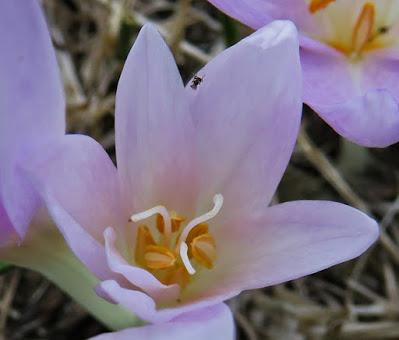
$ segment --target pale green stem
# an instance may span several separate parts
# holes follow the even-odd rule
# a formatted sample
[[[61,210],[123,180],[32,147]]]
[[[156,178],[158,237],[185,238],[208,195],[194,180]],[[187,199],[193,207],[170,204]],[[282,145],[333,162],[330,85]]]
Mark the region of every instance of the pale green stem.
[[[118,330],[143,324],[140,320],[130,312],[120,306],[112,304],[97,296],[94,289],[98,282],[99,282],[77,258],[70,251],[60,236],[53,233],[40,233],[40,238],[38,237],[20,246],[15,246],[0,250],[0,259],[16,265],[37,271],[43,275],[59,287],[83,307],[98,320],[111,330]]]

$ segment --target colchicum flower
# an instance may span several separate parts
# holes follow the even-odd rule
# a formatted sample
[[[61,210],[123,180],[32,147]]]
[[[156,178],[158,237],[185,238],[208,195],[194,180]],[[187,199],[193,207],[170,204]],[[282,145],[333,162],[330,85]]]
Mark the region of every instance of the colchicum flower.
[[[199,71],[198,76],[203,79],[198,86],[184,87],[172,55],[159,34],[149,25],[142,29],[128,57],[119,82],[116,99],[116,141],[117,169],[99,144],[86,136],[68,135],[53,151],[45,162],[31,165],[44,177],[34,180],[53,218],[71,248],[84,264],[101,280],[96,292],[105,298],[123,306],[144,320],[153,323],[166,323],[161,327],[168,327],[187,315],[203,308],[222,308],[219,304],[244,290],[258,288],[301,277],[358,256],[372,244],[378,235],[377,223],[361,212],[342,204],[324,201],[298,201],[267,207],[287,165],[295,143],[301,117],[302,95],[297,33],[290,22],[274,22],[226,50]]]
[[[45,21],[37,0],[0,0],[0,188],[0,260],[38,271],[57,284],[106,324],[115,329],[133,325],[137,322],[131,314],[98,298],[92,291],[98,281],[76,258],[67,246],[43,207],[40,197],[25,176],[25,172],[31,163],[45,156],[48,150],[65,136],[65,103],[62,83],[60,78],[55,55]]]
[[[275,19],[288,19],[293,21],[300,31],[301,59],[304,78],[304,102],[311,106],[333,129],[346,138],[361,145],[372,147],[384,147],[399,141],[399,111],[398,107],[399,93],[398,85],[399,81],[399,2],[394,0],[208,0],[213,4],[231,16],[256,29]]]
[[[40,153],[44,145],[51,143],[65,133],[65,105],[62,86],[56,65],[56,60],[46,25],[39,8],[35,1],[29,1],[21,7],[21,1],[12,1],[2,0],[0,4],[0,159],[0,244],[3,245],[25,237],[28,227],[40,204],[39,198],[19,170],[31,158]]]

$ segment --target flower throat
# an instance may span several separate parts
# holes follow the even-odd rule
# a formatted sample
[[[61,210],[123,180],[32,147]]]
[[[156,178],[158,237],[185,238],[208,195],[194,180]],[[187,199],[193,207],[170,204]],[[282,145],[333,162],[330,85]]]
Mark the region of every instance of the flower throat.
[[[215,217],[219,212],[223,204],[223,196],[220,194],[216,194],[213,199],[214,207],[208,212],[200,216],[193,219],[184,226],[186,218],[173,211],[169,212],[164,206],[157,206],[145,211],[131,216],[130,220],[134,222],[138,222],[149,218],[156,215],[156,237],[153,236],[148,225],[143,224],[138,226],[134,257],[134,262],[152,273],[160,281],[165,285],[178,284],[183,289],[190,281],[192,276],[201,268],[212,269],[216,259],[216,243],[209,231],[209,227],[206,222]]]
[[[348,37],[343,36],[330,39],[326,41],[328,44],[346,55],[353,60],[356,60],[360,58],[364,52],[384,47],[387,43],[383,38],[389,31],[390,26],[378,26],[376,22],[376,6],[373,1],[366,1],[363,5],[359,13],[351,27],[348,27]],[[308,5],[309,12],[314,15],[320,12],[325,11],[337,1],[335,0],[311,0]],[[334,24],[338,26],[344,24],[338,19],[334,19]]]

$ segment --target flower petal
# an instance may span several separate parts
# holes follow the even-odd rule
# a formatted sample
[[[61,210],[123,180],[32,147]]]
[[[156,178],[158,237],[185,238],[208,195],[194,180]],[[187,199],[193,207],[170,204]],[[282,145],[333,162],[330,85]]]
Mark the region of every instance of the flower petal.
[[[304,101],[314,109],[331,127],[344,137],[358,144],[370,147],[384,147],[399,141],[399,107],[398,103],[399,95],[397,91],[399,78],[391,69],[396,67],[395,62],[383,61],[376,57],[369,58],[365,62],[353,64],[349,63],[347,57],[333,49],[310,39],[302,39],[301,50],[301,60],[304,73]]]
[[[193,136],[193,125],[189,114],[182,81],[172,55],[158,32],[150,25],[146,25],[141,31],[128,57],[118,85],[116,101],[116,143],[118,170],[121,177],[127,200],[134,201],[129,205],[132,212],[139,212],[160,204],[168,203],[168,209],[183,211],[193,206],[193,200],[195,196],[195,178],[196,166]]]
[[[153,323],[161,323],[168,322],[186,313],[190,312],[218,304],[233,296],[234,295],[220,295],[216,297],[208,298],[200,298],[193,302],[186,303],[177,301],[177,306],[172,308],[158,308],[155,301],[150,297],[141,291],[124,288],[116,280],[107,280],[100,283],[97,289],[102,295],[107,297],[108,300],[121,305],[143,320]]]
[[[147,270],[131,265],[124,259],[115,247],[116,235],[113,228],[107,228],[104,232],[105,246],[108,265],[112,271],[123,276],[132,284],[142,290],[159,303],[159,302],[176,299],[180,291],[179,286],[175,285],[167,286],[163,284]]]
[[[235,331],[234,328],[234,321],[230,309],[224,304],[217,305],[192,312],[179,317],[167,323],[159,324],[127,329],[118,332],[103,334],[93,338],[93,340],[110,340],[115,339],[119,340],[142,339],[161,340],[165,339],[184,340],[188,339],[195,340],[202,340],[207,338],[211,339],[226,340],[233,340]]]
[[[37,1],[15,1],[7,0],[0,3],[0,43],[1,47],[0,62],[0,154],[1,161],[0,172],[0,187],[2,194],[4,206],[12,223],[21,237],[25,236],[26,230],[38,204],[37,198],[27,184],[17,173],[14,167],[16,161],[24,163],[27,157],[38,150],[34,147],[42,144],[49,139],[62,135],[65,130],[64,104],[63,90],[58,71],[54,52],[43,15]]]
[[[268,204],[278,184],[290,158],[297,134],[302,111],[302,97],[297,32],[291,22],[276,21],[255,33],[223,52],[203,68],[197,75],[205,77],[196,91],[187,85],[186,91],[190,97],[190,107],[198,131],[197,136],[201,162],[199,166],[202,178],[201,187],[201,201],[208,206],[214,194],[221,193],[226,198],[221,214],[225,212],[237,214],[241,211],[258,204],[264,206]]]
[[[232,0],[207,0],[211,3],[225,13],[247,25],[255,29],[257,29],[277,19],[284,19],[291,20],[301,27],[302,26],[307,26],[312,20],[305,1],[301,0]]]
[[[199,294],[207,291],[207,298],[214,294],[225,294],[230,290],[238,290],[255,289],[280,283],[314,273],[337,264],[354,258],[363,253],[377,239],[379,232],[376,222],[360,211],[340,203],[325,201],[295,201],[281,204],[268,208],[264,212],[256,213],[241,221],[226,221],[226,228],[224,232],[215,230],[215,239],[224,241],[219,243],[219,261],[212,272],[205,273],[204,277],[197,281],[193,290],[198,290]]]
[[[4,208],[0,200],[0,247],[2,247],[6,245],[13,240],[13,239],[15,235],[15,231],[10,221],[9,220],[7,213]]]
[[[101,279],[115,277],[108,268],[103,243],[103,232],[107,226],[111,225],[119,229],[125,227],[128,216],[123,222],[123,215],[120,210],[121,202],[118,193],[118,187],[116,169],[106,153],[98,143],[86,136],[70,135],[64,137],[50,148],[44,149],[45,155],[31,164],[30,173],[36,188],[41,195],[54,221],[64,236],[66,241],[77,257],[89,267],[91,271]]]

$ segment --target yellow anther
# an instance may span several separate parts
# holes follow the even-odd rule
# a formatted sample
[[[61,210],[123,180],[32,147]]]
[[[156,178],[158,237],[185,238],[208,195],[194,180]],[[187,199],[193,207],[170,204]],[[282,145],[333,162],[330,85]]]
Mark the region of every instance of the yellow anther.
[[[176,255],[166,247],[154,245],[151,245],[146,247],[144,256],[145,264],[148,268],[153,269],[163,269],[171,267],[176,263]]]
[[[357,20],[353,30],[352,39],[352,51],[357,55],[373,37],[373,30],[375,22],[375,6],[372,2],[368,2],[363,5],[362,10]]]
[[[155,242],[148,227],[144,225],[138,227],[137,231],[137,235],[135,253],[135,262],[140,265],[145,265],[145,261],[144,256],[146,248],[151,245],[155,245]]]
[[[207,234],[209,228],[207,223],[203,223],[199,224],[192,229],[187,237],[187,241],[186,239],[187,244],[191,244],[192,240],[197,237],[204,234]],[[191,247],[189,247],[188,250],[188,255],[190,259],[193,256],[192,253]]]
[[[170,270],[165,277],[163,281],[165,285],[177,284],[182,288],[186,287],[187,285],[190,281],[190,276],[185,267],[181,266],[180,266],[176,269]]]
[[[336,1],[334,0],[312,0],[309,5],[309,11],[313,14],[322,9],[326,8],[330,3]]]
[[[181,224],[185,219],[186,218],[182,216],[177,214],[176,212],[172,211],[170,215],[171,219],[171,226],[172,232],[175,232],[179,230]],[[159,214],[157,214],[156,219],[156,226],[158,230],[160,233],[164,233],[165,227],[164,229],[165,225],[163,217]]]
[[[175,232],[179,230],[182,222],[183,222],[187,219],[183,216],[178,214],[174,211],[171,212],[171,213],[172,231]]]
[[[195,260],[200,264],[204,266],[209,269],[212,269],[216,258],[216,245],[214,240],[212,236],[208,234],[203,234],[198,236],[194,238],[190,244],[191,252]]]

